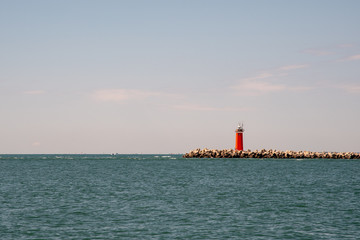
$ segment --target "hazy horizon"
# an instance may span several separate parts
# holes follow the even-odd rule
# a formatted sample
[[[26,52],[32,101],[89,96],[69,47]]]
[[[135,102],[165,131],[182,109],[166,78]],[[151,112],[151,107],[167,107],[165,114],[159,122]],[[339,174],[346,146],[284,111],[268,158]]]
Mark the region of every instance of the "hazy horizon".
[[[244,122],[244,149],[261,149],[360,152],[360,110],[360,32],[358,28],[360,1],[352,0],[287,1],[283,0],[265,1],[157,1],[66,1],[13,1],[5,0],[0,2],[1,51],[0,60],[0,130],[0,154],[35,153],[118,153],[122,154],[141,153],[184,153],[197,148],[222,149],[235,148],[235,132],[238,122]]]

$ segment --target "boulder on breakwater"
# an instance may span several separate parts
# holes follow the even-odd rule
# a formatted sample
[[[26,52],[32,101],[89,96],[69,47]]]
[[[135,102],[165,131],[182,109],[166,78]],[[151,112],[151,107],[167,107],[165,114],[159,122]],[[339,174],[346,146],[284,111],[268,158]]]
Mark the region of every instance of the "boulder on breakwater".
[[[196,149],[189,152],[183,155],[183,158],[269,158],[292,159],[302,159],[306,158],[321,159],[360,159],[360,153],[350,152],[322,152],[300,151],[288,151],[268,150],[257,150],[253,151],[249,150],[240,151],[232,149],[217,150],[213,149],[206,149]]]

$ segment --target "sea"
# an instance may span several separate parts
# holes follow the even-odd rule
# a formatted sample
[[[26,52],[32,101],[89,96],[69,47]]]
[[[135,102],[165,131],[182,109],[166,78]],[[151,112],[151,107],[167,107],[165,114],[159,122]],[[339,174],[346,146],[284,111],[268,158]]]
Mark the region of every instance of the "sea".
[[[0,155],[0,239],[251,239],[360,239],[360,160],[280,159],[186,159],[179,155],[54,155]]]

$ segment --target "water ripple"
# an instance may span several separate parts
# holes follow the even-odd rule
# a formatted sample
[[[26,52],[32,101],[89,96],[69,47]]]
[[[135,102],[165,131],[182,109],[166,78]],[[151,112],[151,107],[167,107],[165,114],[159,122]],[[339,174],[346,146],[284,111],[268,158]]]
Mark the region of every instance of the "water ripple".
[[[359,203],[360,187],[360,161],[338,160],[309,160],[305,161],[285,160],[214,159],[210,161],[203,159],[182,159],[180,155],[2,155],[0,159],[0,227],[1,239],[356,239],[360,234],[360,207]]]

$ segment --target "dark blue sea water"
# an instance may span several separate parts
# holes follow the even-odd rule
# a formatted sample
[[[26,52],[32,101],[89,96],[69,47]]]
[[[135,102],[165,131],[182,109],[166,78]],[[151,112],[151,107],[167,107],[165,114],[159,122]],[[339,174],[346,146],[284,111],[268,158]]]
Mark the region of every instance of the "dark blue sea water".
[[[0,239],[360,239],[360,161],[352,160],[286,160],[274,159],[270,160],[252,159],[184,159],[179,155],[8,155],[0,155]]]

